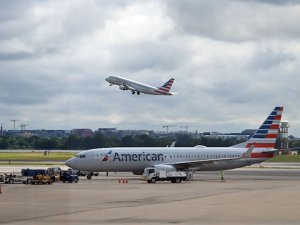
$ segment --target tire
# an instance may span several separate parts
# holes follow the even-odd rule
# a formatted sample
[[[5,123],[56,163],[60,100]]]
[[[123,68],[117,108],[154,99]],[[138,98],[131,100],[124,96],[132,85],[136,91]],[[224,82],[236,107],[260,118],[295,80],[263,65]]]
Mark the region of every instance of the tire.
[[[151,183],[156,183],[156,179],[153,177],[152,179],[151,177],[151,181],[150,179]]]
[[[88,176],[87,174],[87,179],[89,179],[89,181],[92,177],[93,176],[89,174]]]
[[[79,179],[76,177],[72,180],[76,183],[78,183]]]
[[[9,183],[12,184],[14,183],[14,180],[13,179],[9,179]]]
[[[180,183],[181,182],[181,178],[175,178],[175,183]]]
[[[30,179],[27,179],[26,184],[31,184],[32,183],[32,179],[28,178]]]

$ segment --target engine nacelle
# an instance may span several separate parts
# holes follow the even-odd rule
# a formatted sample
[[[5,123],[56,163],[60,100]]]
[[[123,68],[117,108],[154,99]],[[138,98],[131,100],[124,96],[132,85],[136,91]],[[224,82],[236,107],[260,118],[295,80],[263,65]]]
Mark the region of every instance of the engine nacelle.
[[[159,170],[162,170],[168,172],[172,171],[176,171],[176,168],[174,166],[162,164],[157,164],[159,165],[155,165],[154,167]]]
[[[119,88],[121,90],[128,90],[128,88],[126,86],[122,85],[120,85]]]
[[[133,171],[132,173],[135,175],[142,175],[143,173],[143,171]]]

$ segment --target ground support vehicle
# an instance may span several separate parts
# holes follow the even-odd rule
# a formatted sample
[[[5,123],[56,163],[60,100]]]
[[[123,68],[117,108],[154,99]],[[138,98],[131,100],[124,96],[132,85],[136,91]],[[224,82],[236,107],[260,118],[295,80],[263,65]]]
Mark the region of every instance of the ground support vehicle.
[[[94,176],[98,176],[100,174],[97,172],[93,172],[83,171],[74,169],[70,169],[68,170],[72,171],[73,174],[80,176],[85,176],[88,178],[86,179],[91,179],[93,175]]]
[[[170,171],[160,170],[156,168],[152,167],[148,167],[144,169],[143,178],[145,180],[149,183],[154,183],[157,181],[170,181],[173,183],[180,183],[180,182],[188,180],[189,176],[188,176],[187,172],[181,171]]]
[[[5,175],[4,174],[0,174],[0,183],[4,183],[5,179]]]
[[[52,181],[54,182],[58,182],[60,181],[60,177],[61,171],[62,171],[60,167],[51,167],[47,169],[47,174],[50,176]]]
[[[32,169],[28,168],[26,169],[22,169],[21,172],[22,176],[26,177],[27,178],[27,182],[25,183],[29,184],[33,183],[31,182],[34,178],[37,175],[42,174],[46,174],[46,170],[44,169]]]
[[[25,184],[31,181],[27,179],[29,178],[21,175],[13,174],[5,174],[3,175],[4,183],[9,184],[20,183],[18,184],[23,183]]]
[[[79,177],[71,172],[72,171],[62,171],[60,175],[60,181],[64,182],[63,183],[67,182],[71,183],[73,182],[77,183],[79,181]]]
[[[37,174],[39,175],[35,175],[31,181],[31,184],[50,184],[48,185],[52,184],[52,181],[50,176],[45,174]]]

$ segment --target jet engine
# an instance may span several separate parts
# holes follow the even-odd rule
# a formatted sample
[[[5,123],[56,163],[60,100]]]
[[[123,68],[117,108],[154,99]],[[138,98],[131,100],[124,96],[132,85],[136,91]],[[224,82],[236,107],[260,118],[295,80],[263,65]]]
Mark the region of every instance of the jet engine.
[[[124,90],[128,90],[128,87],[124,86],[125,85],[121,85],[120,84],[119,89]]]
[[[142,175],[143,173],[143,171],[133,171],[132,173],[135,175]]]
[[[159,165],[155,165],[154,167],[159,170],[167,171],[168,172],[172,171],[176,171],[176,168],[173,166],[172,165],[158,164]]]

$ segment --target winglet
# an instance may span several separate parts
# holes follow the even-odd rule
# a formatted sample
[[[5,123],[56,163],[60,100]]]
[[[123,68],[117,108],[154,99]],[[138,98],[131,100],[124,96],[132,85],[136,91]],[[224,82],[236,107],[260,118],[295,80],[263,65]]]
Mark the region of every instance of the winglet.
[[[176,141],[173,141],[170,146],[171,147],[175,147]]]
[[[248,150],[243,154],[242,158],[251,158],[251,154],[254,148],[256,143],[252,143]]]

